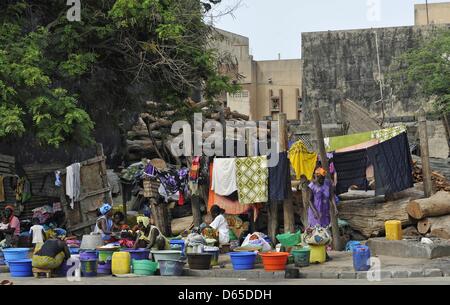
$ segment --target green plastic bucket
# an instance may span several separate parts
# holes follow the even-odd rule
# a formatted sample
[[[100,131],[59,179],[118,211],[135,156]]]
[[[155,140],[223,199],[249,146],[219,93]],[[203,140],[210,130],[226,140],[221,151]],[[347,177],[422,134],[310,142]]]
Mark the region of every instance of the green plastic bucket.
[[[276,237],[281,244],[283,246],[288,247],[292,247],[297,245],[301,243],[301,231],[299,231],[295,233],[288,233],[280,234],[276,235]]]
[[[132,266],[133,264],[133,272],[134,274],[147,276],[154,275],[158,267],[158,263],[148,260],[137,260],[133,259]]]
[[[292,250],[292,254],[294,258],[294,262],[296,267],[306,267],[310,265],[310,249],[308,248],[302,248],[300,249],[296,249]]]

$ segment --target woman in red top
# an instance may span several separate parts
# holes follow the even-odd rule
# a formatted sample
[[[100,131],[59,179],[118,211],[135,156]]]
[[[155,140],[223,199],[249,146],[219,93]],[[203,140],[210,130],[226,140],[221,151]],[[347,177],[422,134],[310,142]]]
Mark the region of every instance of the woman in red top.
[[[13,247],[16,247],[19,239],[20,231],[20,222],[18,218],[14,215],[14,207],[8,204],[5,208],[4,214],[7,219],[8,219],[9,223],[9,228],[4,230],[0,230],[2,234],[11,235],[11,243]]]

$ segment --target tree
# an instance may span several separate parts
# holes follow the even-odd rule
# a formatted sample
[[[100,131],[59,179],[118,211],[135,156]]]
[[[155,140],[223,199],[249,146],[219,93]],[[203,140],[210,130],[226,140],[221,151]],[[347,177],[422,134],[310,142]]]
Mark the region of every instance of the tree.
[[[234,87],[229,78],[219,74],[217,64],[219,60],[217,52],[208,48],[212,28],[203,22],[204,14],[219,1],[180,0],[82,0],[81,22],[69,22],[66,17],[67,10],[66,1],[56,0],[5,0],[0,3],[0,107],[0,140],[12,140],[31,132],[39,144],[57,147],[62,144],[71,143],[86,145],[93,142],[93,133],[105,133],[101,128],[105,122],[120,129],[129,120],[133,113],[138,113],[147,100],[151,100],[161,105],[160,110],[177,108],[173,118],[185,118],[189,113],[184,101],[198,91],[202,91],[207,102],[213,103],[215,96],[225,91],[233,91]]]
[[[434,107],[437,112],[446,114],[450,113],[450,29],[447,28],[430,37],[426,40],[417,48],[411,50],[399,56],[393,64],[392,70],[396,71],[389,76],[398,83],[402,83],[404,88],[408,86],[416,86],[418,90],[417,92],[433,100]]]

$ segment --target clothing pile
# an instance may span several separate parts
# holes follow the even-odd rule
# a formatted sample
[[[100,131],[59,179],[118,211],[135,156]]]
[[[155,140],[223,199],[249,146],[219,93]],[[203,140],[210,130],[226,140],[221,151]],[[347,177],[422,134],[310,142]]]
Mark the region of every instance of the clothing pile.
[[[54,211],[53,207],[49,205],[45,205],[45,206],[40,207],[32,210],[33,214],[32,218],[38,218],[40,223],[42,224],[48,222],[48,221],[53,215]]]

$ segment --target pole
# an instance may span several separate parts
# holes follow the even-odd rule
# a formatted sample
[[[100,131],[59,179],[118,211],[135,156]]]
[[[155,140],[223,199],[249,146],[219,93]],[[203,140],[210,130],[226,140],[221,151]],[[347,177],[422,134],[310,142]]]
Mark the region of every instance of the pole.
[[[325,148],[322,126],[319,110],[317,108],[313,110],[314,117],[314,121],[319,152],[320,157],[322,165],[327,171],[327,177],[331,182],[332,180],[331,174],[329,172],[329,166]],[[330,215],[332,231],[333,243],[333,250],[341,250],[339,229],[338,225],[337,216],[337,212],[334,198],[335,194],[333,185],[331,183],[330,198]]]
[[[289,232],[294,233],[295,231],[295,218],[293,204],[292,197],[291,195],[288,199],[284,200],[283,206],[284,218],[284,231],[285,233]],[[279,113],[279,128],[278,132],[279,148],[279,152],[286,152],[288,148],[288,141],[287,128],[288,130],[287,121],[287,115],[284,113]]]
[[[430,197],[433,193],[431,176],[431,172],[429,156],[428,136],[427,127],[427,122],[425,112],[422,107],[419,112],[419,116],[418,120],[419,122],[419,132],[420,148],[422,164],[423,179],[424,189],[424,194],[426,198]]]
[[[429,25],[429,13],[428,0],[426,0],[426,7],[427,21],[427,25]]]

